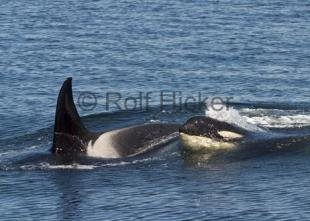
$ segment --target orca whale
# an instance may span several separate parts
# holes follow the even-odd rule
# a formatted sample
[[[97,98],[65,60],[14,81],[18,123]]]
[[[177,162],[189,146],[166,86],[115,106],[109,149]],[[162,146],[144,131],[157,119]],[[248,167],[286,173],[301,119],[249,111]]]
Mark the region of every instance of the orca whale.
[[[72,89],[72,78],[67,78],[64,82],[59,93],[56,110],[55,119],[53,138],[53,144],[51,150],[53,154],[70,158],[74,157],[85,156],[110,159],[115,158],[123,158],[136,156],[145,153],[156,150],[177,140],[178,138],[178,130],[180,125],[176,124],[166,124],[162,123],[137,125],[110,131],[102,132],[92,132],[87,129],[82,122],[73,100]]]
[[[310,136],[303,134],[295,134],[279,133],[268,131],[250,131],[229,123],[221,121],[205,116],[196,116],[189,119],[179,130],[181,143],[186,153],[193,154],[200,157],[223,156],[227,153],[237,159],[242,159],[254,157],[263,154],[278,151],[296,150],[296,148],[310,142]]]
[[[192,151],[198,151],[211,152],[217,150],[225,150],[232,149],[242,142],[244,137],[249,135],[249,132],[243,129],[225,122],[219,121],[215,119],[209,117],[201,116],[196,116],[189,119],[183,126],[179,128],[180,138],[185,150]]]

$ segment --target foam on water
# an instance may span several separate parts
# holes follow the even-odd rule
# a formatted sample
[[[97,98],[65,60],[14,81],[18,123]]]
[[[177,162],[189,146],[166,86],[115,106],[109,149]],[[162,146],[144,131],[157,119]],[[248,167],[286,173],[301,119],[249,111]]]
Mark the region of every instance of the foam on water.
[[[94,162],[94,164],[82,164],[78,163],[66,164],[52,164],[48,162],[43,162],[35,164],[28,164],[20,165],[6,164],[0,165],[0,170],[4,171],[21,170],[31,171],[36,170],[91,170],[102,167],[113,167],[124,166],[133,165],[137,164],[150,162],[155,161],[160,161],[164,159],[165,158],[159,157],[150,157],[148,158],[132,160],[125,160],[113,162],[103,162],[99,164]],[[176,153],[172,153],[173,156]]]
[[[222,110],[218,111],[214,108],[208,108],[205,112],[206,116],[222,121],[232,124],[236,125],[247,130],[252,131],[261,132],[265,130],[252,123],[248,121],[247,117],[241,115],[238,110],[235,109],[231,107],[228,108],[222,108]]]
[[[209,108],[209,106],[205,112],[206,116],[222,121],[232,124],[234,124],[247,130],[254,131],[264,131],[263,127],[264,128],[289,128],[310,126],[310,114],[303,112],[291,110],[291,111],[286,110],[274,109],[260,109],[245,108],[238,110],[234,109],[233,107],[225,108],[219,111],[215,110],[215,108]]]
[[[275,109],[269,110],[271,109],[252,109],[246,108],[241,110],[242,113],[246,115],[245,117],[246,121],[252,124],[253,124],[270,128],[288,128],[301,127],[310,126],[310,114],[305,113],[301,113],[297,111],[286,111]]]
[[[155,157],[151,157],[151,158],[140,159],[131,161],[123,161],[112,163],[107,163],[101,166],[115,167],[116,166],[124,166],[134,164],[149,162],[149,161],[156,160],[156,158]]]
[[[65,170],[67,169],[84,170],[90,170],[94,169],[99,166],[93,165],[86,165],[74,163],[75,164],[63,165],[53,165],[49,163],[45,162],[44,163],[27,165],[23,165],[19,167],[20,169],[25,170],[38,170],[36,169],[45,170],[50,170],[61,169]],[[15,169],[12,166],[11,170]]]

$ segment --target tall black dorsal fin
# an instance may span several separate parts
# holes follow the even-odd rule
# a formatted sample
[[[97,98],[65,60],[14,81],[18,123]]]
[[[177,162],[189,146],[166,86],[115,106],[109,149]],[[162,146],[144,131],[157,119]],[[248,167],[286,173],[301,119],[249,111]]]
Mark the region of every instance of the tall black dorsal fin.
[[[85,128],[78,113],[73,100],[72,89],[72,78],[70,77],[65,80],[59,93],[56,110],[55,119],[54,132],[53,145],[51,151],[58,155],[67,155],[78,154],[86,151],[86,146],[92,136],[90,132]]]

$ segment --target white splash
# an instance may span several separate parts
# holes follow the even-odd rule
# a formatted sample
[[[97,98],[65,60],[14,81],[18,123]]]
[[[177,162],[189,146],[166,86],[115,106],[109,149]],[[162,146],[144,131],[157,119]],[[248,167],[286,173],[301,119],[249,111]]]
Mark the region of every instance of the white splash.
[[[85,170],[91,170],[97,167],[98,166],[92,165],[85,165],[79,164],[63,165],[55,165],[45,164],[41,164],[40,167],[42,169],[68,169]]]
[[[205,112],[206,116],[222,121],[232,124],[236,125],[247,130],[254,131],[264,131],[264,130],[251,122],[250,122],[246,116],[242,116],[238,111],[231,107],[225,108],[224,107],[219,111],[218,112],[219,108],[213,108],[209,107]]]
[[[20,169],[25,170],[91,170],[102,167],[110,167],[125,166],[133,164],[136,164],[143,163],[151,161],[156,160],[156,158],[148,158],[144,159],[140,159],[132,161],[122,161],[111,163],[105,163],[98,165],[89,165],[76,163],[70,164],[52,164],[45,162],[38,164],[33,164],[23,165],[19,167]],[[0,169],[5,170],[13,170],[17,168],[12,167],[6,167]]]
[[[239,111],[231,107],[230,106],[227,110],[226,106],[222,111],[217,111],[209,107],[206,111],[206,115],[215,119],[229,123],[234,124],[245,129],[253,131],[264,131],[261,127],[268,128],[289,128],[310,126],[310,113],[301,112],[296,110],[265,109],[260,108],[258,109],[244,108]]]
[[[151,118],[150,123],[161,123],[161,121],[159,120],[152,119]]]
[[[245,109],[241,110],[246,114],[250,114],[252,116],[246,117],[248,122],[254,124],[266,127],[273,128],[286,128],[301,127],[310,126],[310,114],[303,114],[292,111],[274,110],[260,109],[256,110],[252,109]]]
[[[59,169],[66,170],[70,169],[79,170],[90,170],[94,169],[99,166],[91,165],[85,165],[74,163],[75,164],[63,165],[54,165],[47,163],[39,163],[41,164],[33,165],[26,165],[20,166],[20,169],[25,170],[35,170],[39,169],[44,170],[52,170]]]

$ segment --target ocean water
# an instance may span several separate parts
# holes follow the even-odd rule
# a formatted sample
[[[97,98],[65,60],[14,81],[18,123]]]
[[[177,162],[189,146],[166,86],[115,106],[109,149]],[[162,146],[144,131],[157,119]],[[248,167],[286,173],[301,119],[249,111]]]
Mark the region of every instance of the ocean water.
[[[279,132],[289,135],[310,136],[310,25],[310,2],[303,0],[262,0],[258,1],[228,0],[115,1],[109,0],[84,1],[78,0],[59,1],[39,0],[1,0],[0,15],[0,208],[0,220],[216,220],[309,220],[310,188],[309,144],[296,145],[293,151],[284,151],[242,159],[231,159],[215,163],[202,162],[185,156],[179,143],[166,147],[156,155],[129,161],[108,161],[102,160],[79,162],[72,164],[56,163],[49,152],[52,142],[52,133],[57,95],[64,78],[73,77],[74,102],[79,103],[80,95],[86,92],[95,96],[97,101],[94,107],[78,105],[78,109],[86,125],[94,131],[107,130],[148,122],[171,122],[184,123],[186,119],[197,114],[209,116],[250,129],[263,128],[269,133]],[[182,92],[182,97],[200,94],[204,96],[230,98],[230,110],[222,112],[200,110],[196,112],[172,109],[162,110],[158,96],[161,91],[171,91]],[[104,98],[107,92],[120,93],[123,99],[140,93],[153,92],[150,110],[118,110],[115,106],[107,110]]]

